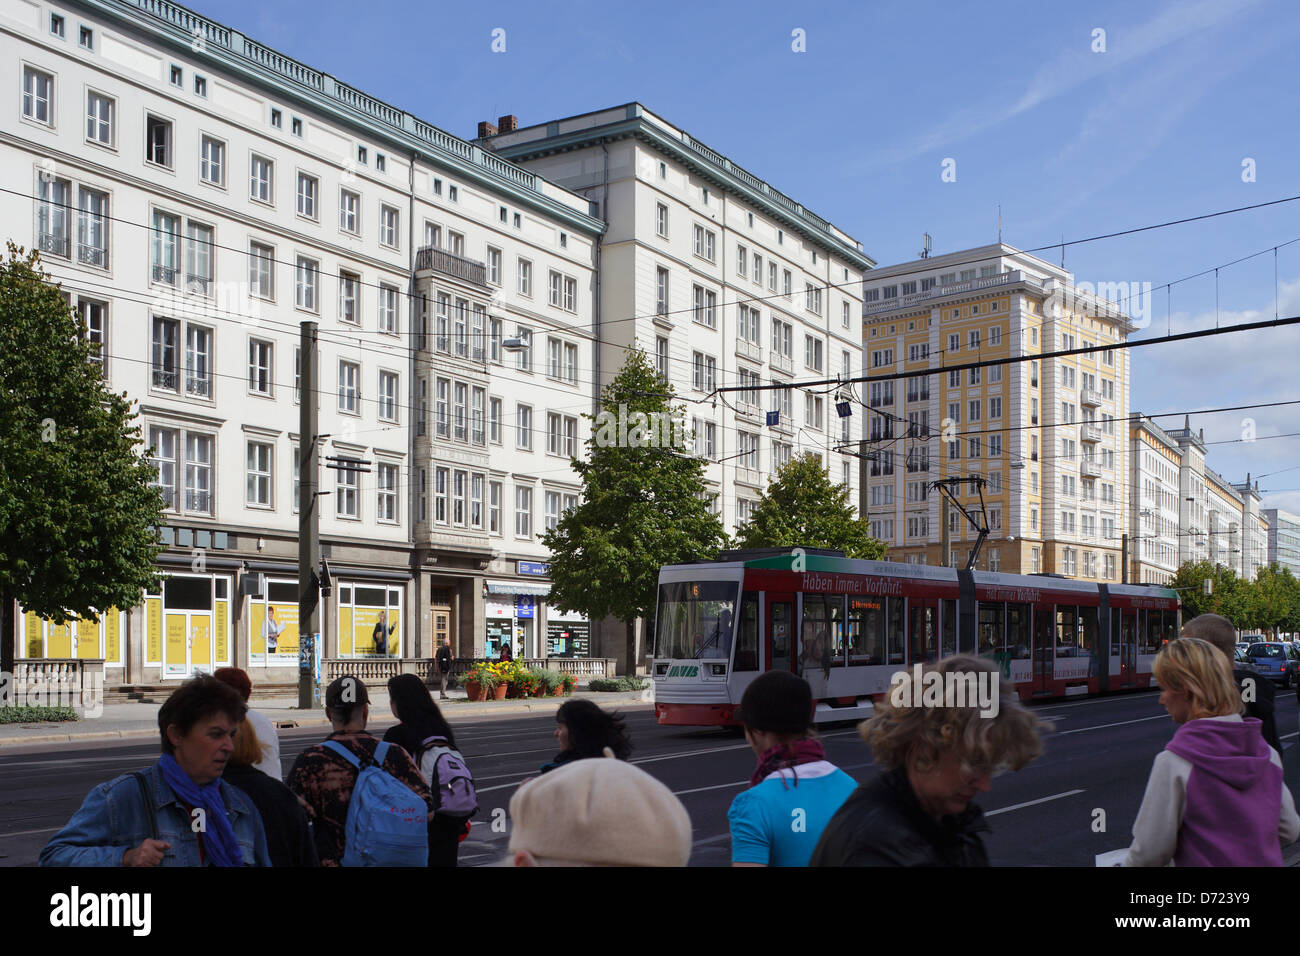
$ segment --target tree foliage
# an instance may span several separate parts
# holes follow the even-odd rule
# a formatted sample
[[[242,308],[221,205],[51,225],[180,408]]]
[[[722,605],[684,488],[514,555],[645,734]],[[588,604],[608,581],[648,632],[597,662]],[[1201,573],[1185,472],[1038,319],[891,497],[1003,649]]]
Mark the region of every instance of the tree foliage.
[[[144,588],[157,583],[153,567],[164,501],[152,483],[156,471],[137,453],[140,434],[133,403],[109,390],[94,359],[99,347],[88,342],[84,326],[40,267],[39,258],[9,244],[9,259],[0,262],[0,543],[0,596],[4,601],[2,621],[9,626],[13,598],[26,608],[61,624],[70,617],[95,617],[95,610],[136,605]],[[3,634],[6,656],[13,651],[8,629]]]
[[[1186,563],[1178,569],[1170,585],[1179,590],[1185,621],[1204,613],[1218,614],[1228,619],[1239,629],[1271,633],[1300,631],[1300,583],[1290,571],[1275,564],[1260,568],[1253,580],[1242,580],[1230,569],[1204,561]],[[1204,581],[1212,579],[1212,595],[1204,594]]]
[[[654,369],[642,350],[631,349],[622,369],[603,391],[599,415],[584,415],[593,423],[586,461],[573,458],[572,465],[583,481],[580,504],[562,517],[556,528],[541,537],[551,554],[551,605],[564,610],[576,610],[594,619],[612,616],[628,623],[653,613],[656,604],[659,567],[711,558],[726,544],[723,525],[700,495],[704,487],[703,462],[657,440],[663,438],[639,426],[638,412],[650,422],[682,421],[682,408],[673,404],[673,389]],[[622,414],[624,429],[614,425]]]
[[[867,522],[857,519],[849,502],[848,488],[831,482],[818,457],[810,453],[791,459],[776,472],[749,521],[738,534],[737,544],[745,548],[776,547],[811,547],[843,550],[849,558],[879,559],[885,555],[886,544],[869,536]]]

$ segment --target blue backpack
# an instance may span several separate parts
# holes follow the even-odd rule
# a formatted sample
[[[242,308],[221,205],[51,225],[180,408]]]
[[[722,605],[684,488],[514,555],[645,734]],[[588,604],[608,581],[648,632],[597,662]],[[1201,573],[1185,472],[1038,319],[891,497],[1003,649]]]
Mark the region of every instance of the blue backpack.
[[[345,832],[345,850],[341,865],[348,867],[393,867],[402,866],[425,867],[428,862],[427,824],[428,808],[424,800],[405,785],[381,768],[390,744],[385,742],[379,744],[372,760],[363,768],[359,759],[347,748],[334,741],[325,741],[324,745],[350,762],[359,772],[349,802]]]

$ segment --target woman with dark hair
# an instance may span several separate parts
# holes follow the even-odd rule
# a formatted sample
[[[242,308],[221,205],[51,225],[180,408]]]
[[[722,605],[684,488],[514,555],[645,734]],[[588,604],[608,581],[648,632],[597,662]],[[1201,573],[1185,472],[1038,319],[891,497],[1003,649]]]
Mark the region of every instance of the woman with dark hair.
[[[266,747],[247,718],[235,735],[234,749],[229,758],[222,778],[226,783],[244,792],[252,802],[263,820],[271,865],[275,867],[318,867],[320,863],[305,807],[286,785],[259,769],[258,765],[263,759]]]
[[[456,746],[453,731],[441,713],[424,681],[415,674],[401,674],[389,679],[388,684],[391,711],[400,722],[386,730],[384,741],[396,744],[411,754],[434,794],[438,807],[464,797],[464,786],[457,781],[465,780],[472,789],[472,779]],[[428,834],[429,852],[428,863],[430,867],[453,867],[457,865],[459,844],[470,832],[470,817],[449,814],[440,810],[429,821]]]
[[[542,774],[575,760],[602,757],[607,747],[617,759],[626,760],[632,751],[622,715],[607,713],[594,703],[585,699],[575,699],[562,704],[556,713],[557,727],[554,735],[562,750],[552,760],[540,767]]]

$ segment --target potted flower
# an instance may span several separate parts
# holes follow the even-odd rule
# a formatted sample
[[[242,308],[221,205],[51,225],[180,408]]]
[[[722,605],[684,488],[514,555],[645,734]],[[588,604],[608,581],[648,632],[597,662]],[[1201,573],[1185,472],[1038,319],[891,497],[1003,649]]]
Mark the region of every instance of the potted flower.
[[[498,661],[487,665],[495,680],[493,685],[494,699],[499,700],[505,700],[509,691],[511,676],[514,670],[514,662],[502,662]]]
[[[496,674],[487,662],[475,662],[463,675],[468,699],[472,701],[481,701],[486,699],[487,693],[497,687],[499,680]]]
[[[562,677],[562,682],[563,694],[567,696],[572,694],[576,690],[577,682],[577,678],[571,674],[564,674]]]

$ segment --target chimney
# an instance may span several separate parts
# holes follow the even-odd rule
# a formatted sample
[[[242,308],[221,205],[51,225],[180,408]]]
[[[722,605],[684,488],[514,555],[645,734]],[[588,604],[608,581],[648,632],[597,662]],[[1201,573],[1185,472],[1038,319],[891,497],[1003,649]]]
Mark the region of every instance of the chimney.
[[[487,121],[480,121],[478,124],[478,139],[485,139],[497,135],[498,131],[496,126]]]
[[[505,115],[498,118],[499,131],[503,134],[516,131],[518,128],[518,121],[516,115]]]

